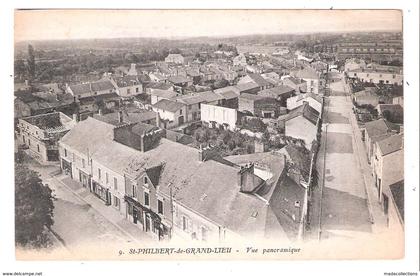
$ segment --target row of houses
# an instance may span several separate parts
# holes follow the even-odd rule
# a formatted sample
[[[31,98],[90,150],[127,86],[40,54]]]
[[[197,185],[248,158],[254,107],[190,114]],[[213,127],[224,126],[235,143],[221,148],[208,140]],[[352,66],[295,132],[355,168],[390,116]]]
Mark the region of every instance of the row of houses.
[[[221,158],[213,147],[197,149],[166,138],[164,130],[144,123],[134,123],[130,117],[101,119],[97,118],[91,117],[79,122],[66,118],[72,125],[61,132],[57,150],[61,169],[70,177],[79,183],[81,187],[96,195],[105,205],[118,211],[121,215],[158,240],[177,238],[189,240],[218,241],[235,238],[257,238],[296,239],[303,209],[305,189],[286,169],[286,164],[293,156],[270,152]],[[28,129],[28,135],[23,130],[27,128],[25,123],[41,126],[51,119],[52,113],[39,117],[22,119],[22,130],[19,135],[21,143],[28,143],[27,135],[33,137],[35,129]],[[44,125],[44,131],[58,128],[58,125]],[[63,116],[59,112],[53,116]]]

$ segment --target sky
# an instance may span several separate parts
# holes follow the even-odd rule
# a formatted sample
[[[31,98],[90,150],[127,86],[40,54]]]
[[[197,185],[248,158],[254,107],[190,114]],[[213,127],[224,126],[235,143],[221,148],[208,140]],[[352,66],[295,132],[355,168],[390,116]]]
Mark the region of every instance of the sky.
[[[381,30],[388,31],[402,31],[402,16],[398,10],[16,10],[15,15],[15,41],[30,40],[97,38],[132,37],[182,37],[205,36],[227,36],[255,34],[331,32],[372,31]]]

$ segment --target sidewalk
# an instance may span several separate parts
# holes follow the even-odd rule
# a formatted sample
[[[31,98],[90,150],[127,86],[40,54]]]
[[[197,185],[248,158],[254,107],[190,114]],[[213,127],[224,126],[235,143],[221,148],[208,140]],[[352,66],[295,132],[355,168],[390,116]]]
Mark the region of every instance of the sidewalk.
[[[117,210],[110,206],[105,205],[103,201],[97,197],[87,189],[83,187],[80,183],[72,179],[66,175],[60,175],[53,177],[69,190],[77,197],[89,205],[102,216],[108,221],[116,227],[122,232],[129,237],[134,241],[144,244],[145,243],[154,241],[154,239],[135,225],[126,220],[124,216]]]
[[[367,157],[365,146],[362,140],[362,135],[359,127],[354,113],[351,110],[349,113],[350,122],[354,135],[355,142],[360,169],[362,173],[367,197],[367,203],[369,208],[369,212],[371,217],[372,226],[372,230],[374,234],[381,232],[381,229],[387,228],[387,221],[386,217],[383,212],[381,204],[378,201],[377,190],[373,183],[375,183],[371,172],[372,169],[368,162]],[[348,84],[344,84],[345,89],[347,93],[346,100],[351,101],[349,88]]]

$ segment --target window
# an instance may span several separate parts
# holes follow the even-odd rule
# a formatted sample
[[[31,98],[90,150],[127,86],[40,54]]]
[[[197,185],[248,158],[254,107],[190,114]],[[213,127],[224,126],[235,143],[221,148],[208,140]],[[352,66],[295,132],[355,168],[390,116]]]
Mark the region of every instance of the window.
[[[182,227],[183,231],[187,231],[188,227],[188,221],[186,217],[184,215],[182,218]]]
[[[31,140],[29,138],[28,141],[29,147],[31,144]]]
[[[396,77],[395,73],[393,76],[392,74],[392,78],[395,79]]]
[[[118,197],[114,196],[113,195],[114,199],[114,206],[118,209],[120,209],[120,199]]]
[[[100,181],[101,177],[101,170],[102,169],[98,168],[98,178]]]
[[[106,182],[108,185],[109,181],[109,176],[107,171],[105,175],[106,177]]]
[[[207,229],[204,227],[202,227],[201,230],[201,236],[203,241],[206,241],[207,239]]]
[[[190,111],[192,109],[192,105],[189,105],[188,108]]]
[[[109,91],[111,94],[113,92],[111,88]]]
[[[137,92],[139,92],[139,88],[137,86],[136,91]]]
[[[158,199],[158,214],[162,214],[163,216],[163,202],[162,201]]]
[[[180,114],[182,114],[182,108],[179,113]]]
[[[144,202],[145,206],[149,206],[150,202],[149,201],[149,193],[145,192],[144,193]]]
[[[116,177],[113,178],[114,184],[114,189],[117,190],[118,190],[118,186],[117,179]]]
[[[148,184],[148,178],[146,177],[144,177],[144,184]]]
[[[135,198],[137,198],[137,189],[136,185],[132,185],[132,196]]]
[[[82,168],[85,168],[85,159],[82,159]]]
[[[64,156],[67,157],[67,151],[68,150],[64,149]]]
[[[130,89],[128,87],[127,92],[127,94],[130,94]]]

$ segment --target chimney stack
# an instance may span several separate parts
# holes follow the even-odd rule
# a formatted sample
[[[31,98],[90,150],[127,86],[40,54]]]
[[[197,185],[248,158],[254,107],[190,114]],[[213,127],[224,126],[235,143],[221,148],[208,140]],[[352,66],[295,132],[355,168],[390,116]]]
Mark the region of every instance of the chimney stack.
[[[29,80],[26,79],[25,81],[25,85],[28,86],[29,86]]]
[[[213,159],[216,155],[217,157],[218,152],[217,148],[209,145],[208,147],[202,148],[201,144],[198,153],[199,161],[204,162],[208,160]]]
[[[260,178],[255,177],[254,172],[254,163],[250,163],[243,166],[242,165],[238,173],[238,183],[240,187],[240,192],[250,193],[252,192],[264,182],[265,181]]]
[[[123,123],[123,113],[120,109],[120,111],[118,111],[118,121],[119,123]]]
[[[72,118],[73,116],[73,121],[77,123],[78,121],[79,123],[79,115],[76,111],[76,113],[73,113]]]

